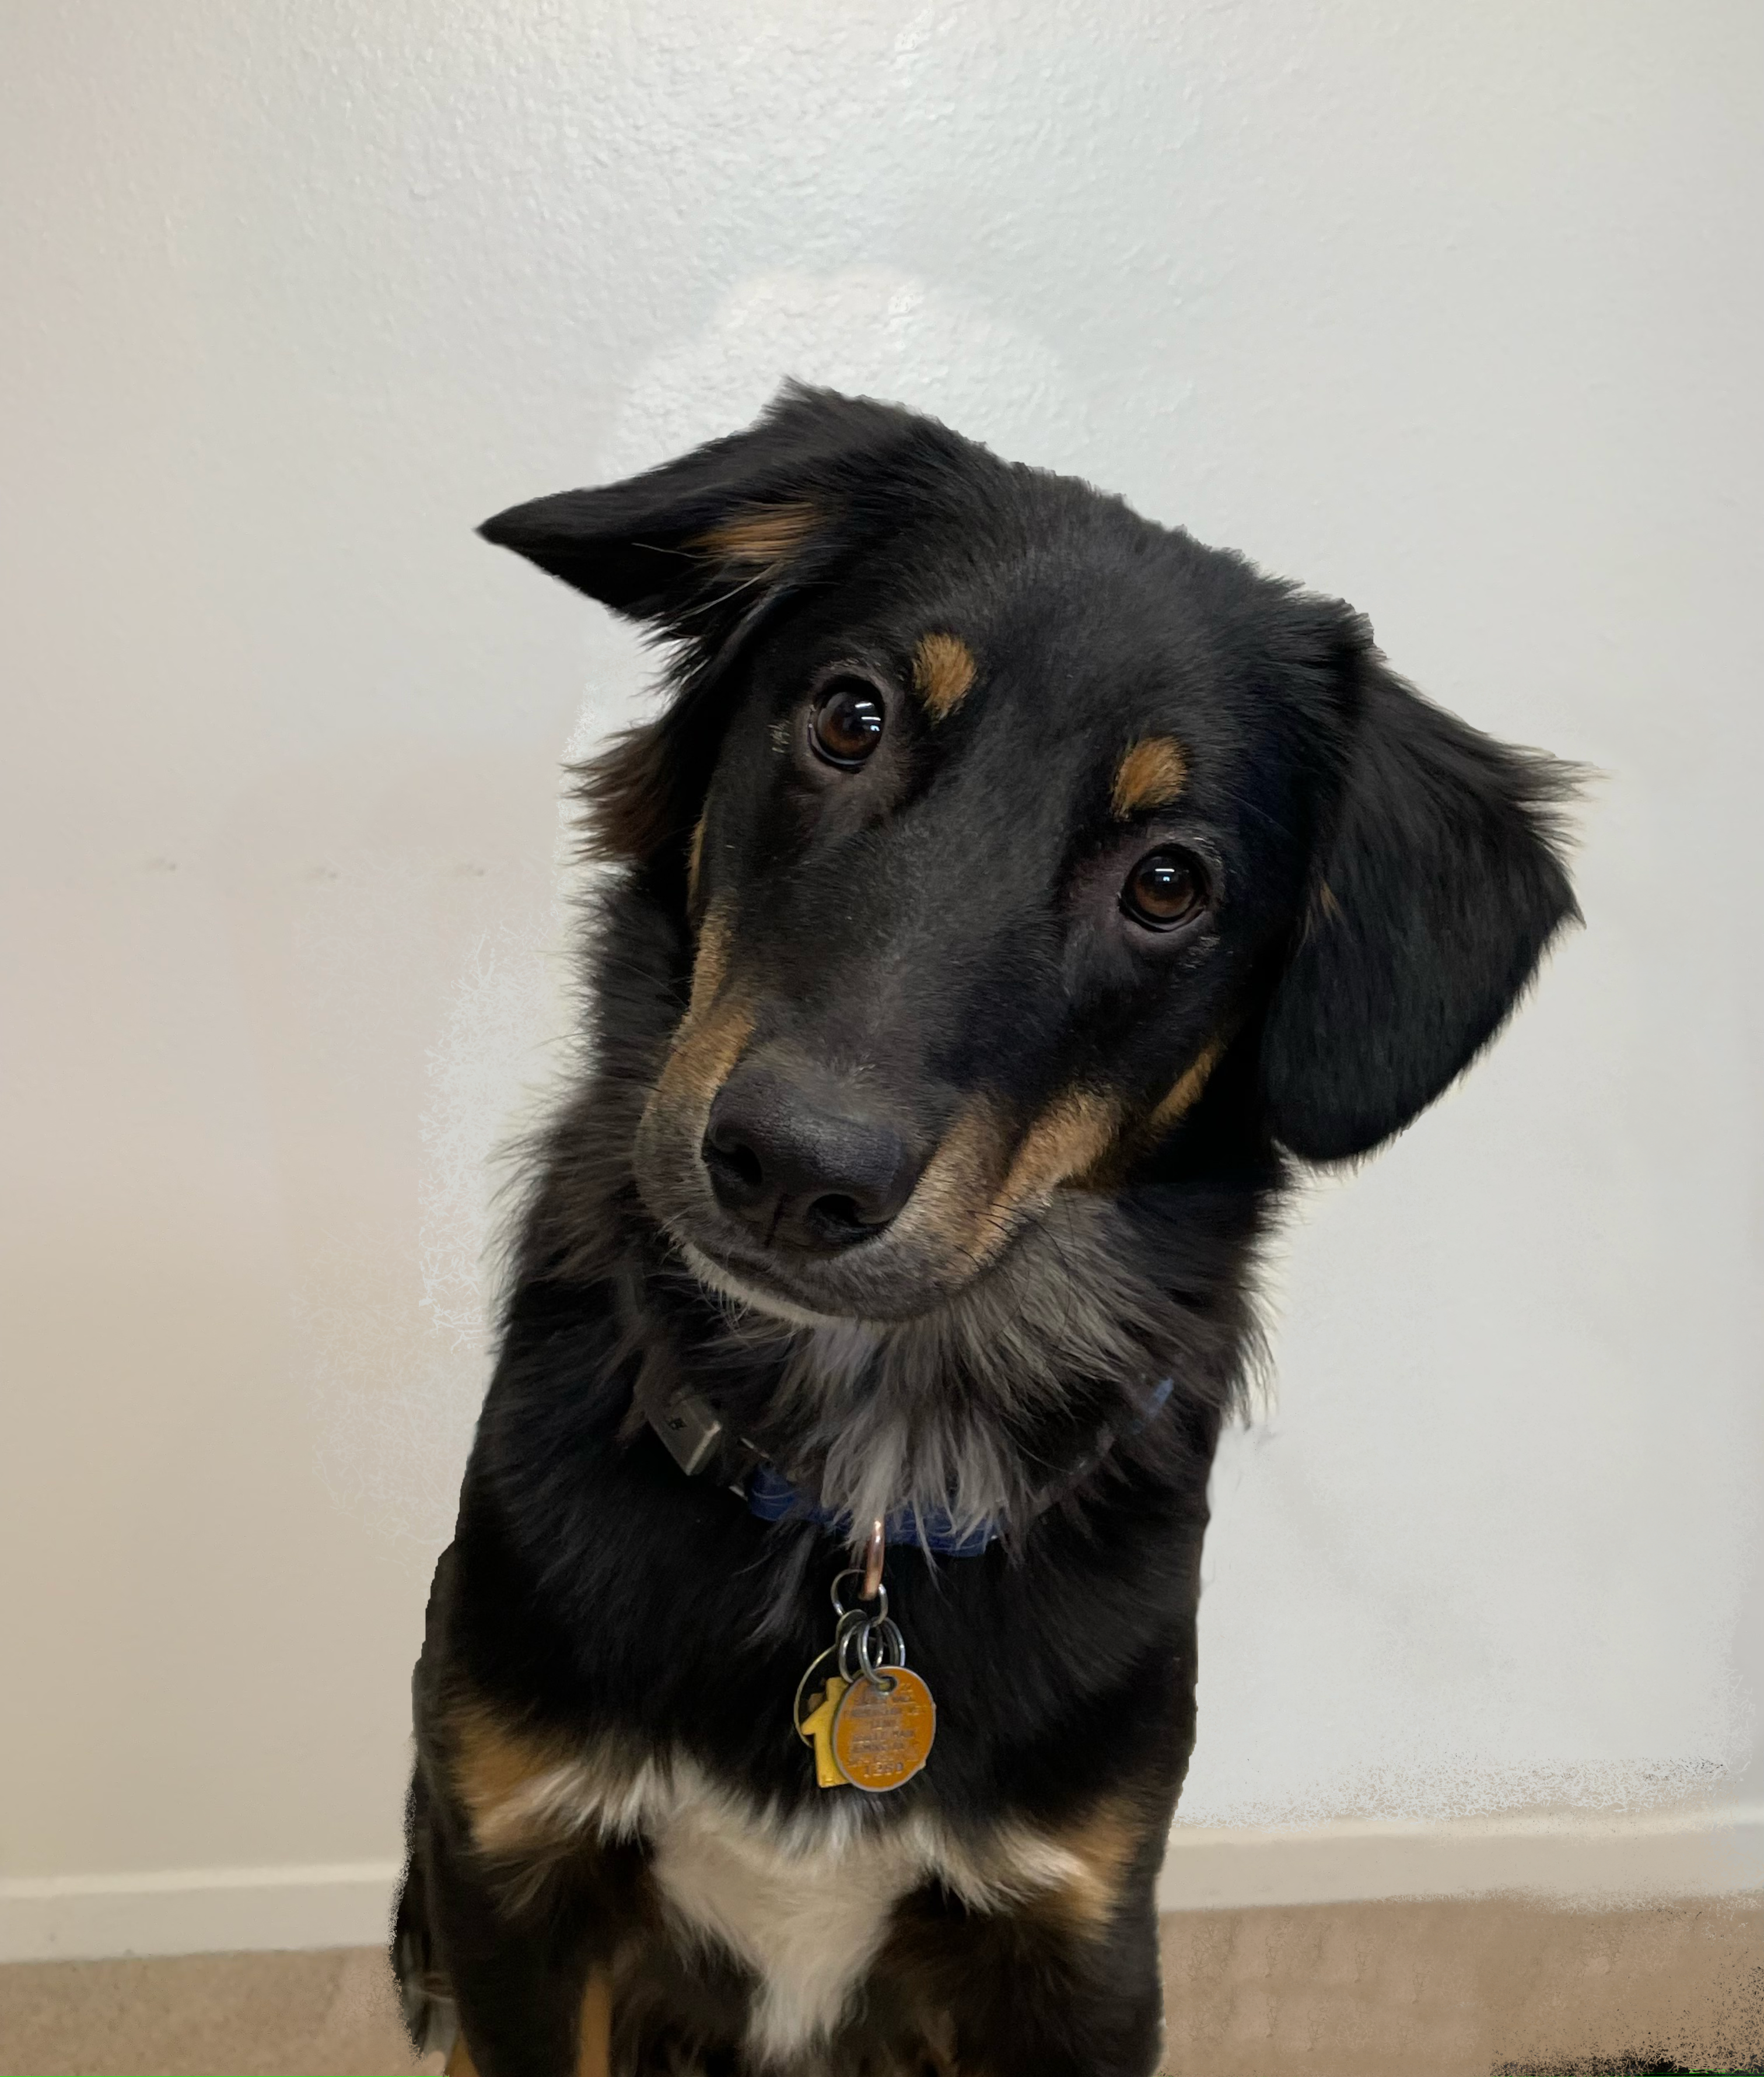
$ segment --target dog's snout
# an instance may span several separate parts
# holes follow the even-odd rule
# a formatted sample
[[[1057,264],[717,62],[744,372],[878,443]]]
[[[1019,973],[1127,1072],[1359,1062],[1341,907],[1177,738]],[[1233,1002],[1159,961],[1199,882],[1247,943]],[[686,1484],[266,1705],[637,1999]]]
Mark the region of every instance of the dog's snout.
[[[846,1247],[884,1227],[904,1205],[917,1180],[919,1165],[902,1134],[888,1121],[832,1104],[773,1070],[758,1066],[737,1071],[718,1093],[711,1108],[701,1153],[718,1202],[768,1240],[822,1252]]]

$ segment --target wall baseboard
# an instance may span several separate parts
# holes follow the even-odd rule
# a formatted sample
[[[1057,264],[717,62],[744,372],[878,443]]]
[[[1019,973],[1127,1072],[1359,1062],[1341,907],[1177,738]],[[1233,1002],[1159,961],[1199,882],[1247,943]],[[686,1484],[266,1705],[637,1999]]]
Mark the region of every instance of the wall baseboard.
[[[387,1938],[400,1863],[372,1862],[243,1868],[194,1868],[132,1874],[0,1878],[0,1963],[384,1945]]]
[[[1163,1912],[1370,1901],[1396,1897],[1467,1897],[1510,1891],[1569,1904],[1610,1908],[1628,1903],[1731,1896],[1764,1888],[1764,1801],[1629,1814],[1583,1812],[1423,1822],[1341,1819],[1301,1828],[1174,1827],[1158,1888]]]
[[[1400,1896],[1467,1897],[1510,1890],[1583,1907],[1764,1891],[1764,1802],[1618,1817],[1596,1813],[1466,1820],[1434,1823],[1345,1820],[1290,1829],[1175,1826],[1158,1892],[1163,1912],[1369,1901]],[[399,1867],[392,1861],[250,1868],[185,1869],[135,1874],[0,1878],[0,1963],[377,1946],[385,1941]]]

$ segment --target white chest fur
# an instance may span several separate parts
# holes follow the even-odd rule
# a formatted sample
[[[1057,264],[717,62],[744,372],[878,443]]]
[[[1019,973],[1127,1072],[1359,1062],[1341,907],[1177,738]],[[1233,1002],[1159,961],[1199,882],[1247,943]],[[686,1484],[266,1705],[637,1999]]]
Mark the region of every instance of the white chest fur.
[[[996,1825],[979,1836],[955,1833],[934,1810],[857,1805],[854,1792],[835,1792],[805,1812],[781,1815],[716,1782],[693,1761],[646,1759],[622,1766],[605,1751],[540,1767],[503,1792],[475,1802],[475,1832],[481,1845],[505,1850],[548,1835],[643,1842],[650,1850],[651,1873],[679,1938],[688,1942],[714,1942],[753,1971],[756,1979],[749,2046],[760,2060],[787,2061],[834,2028],[885,1938],[892,1908],[907,1892],[934,1878],[975,1910],[1004,1908],[1041,1892],[1063,1892],[1080,1918],[1089,1915],[1096,1875],[1084,1852],[1018,1823]]]
[[[813,1828],[768,1824],[710,1793],[689,1797],[653,1827],[651,1872],[681,1935],[689,1939],[714,1939],[753,1970],[759,1981],[750,2027],[750,2046],[761,2058],[784,2058],[832,2029],[883,1942],[892,1907],[904,1894],[940,1870],[925,1827],[910,1821],[877,1833],[834,1822]]]

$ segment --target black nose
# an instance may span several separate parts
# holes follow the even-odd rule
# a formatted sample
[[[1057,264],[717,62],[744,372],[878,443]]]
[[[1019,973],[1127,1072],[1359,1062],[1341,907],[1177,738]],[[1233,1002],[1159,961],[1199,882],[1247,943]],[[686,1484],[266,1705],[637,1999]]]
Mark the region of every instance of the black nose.
[[[720,1090],[711,1107],[701,1154],[719,1202],[768,1239],[822,1251],[844,1247],[884,1227],[910,1197],[919,1168],[901,1134],[886,1122],[838,1109],[773,1069],[757,1065],[738,1070]]]

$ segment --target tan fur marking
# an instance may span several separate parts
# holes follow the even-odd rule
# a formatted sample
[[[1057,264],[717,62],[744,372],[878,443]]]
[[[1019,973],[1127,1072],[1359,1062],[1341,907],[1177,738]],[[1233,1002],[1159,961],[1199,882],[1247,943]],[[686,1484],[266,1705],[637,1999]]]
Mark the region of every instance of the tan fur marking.
[[[1209,1041],[1155,1109],[1149,1123],[1153,1134],[1162,1133],[1175,1125],[1197,1099],[1223,1051],[1225,1042],[1221,1036]]]
[[[1057,1916],[1075,1933],[1094,1938],[1108,1932],[1118,1912],[1125,1878],[1140,1842],[1140,1831],[1130,1806],[1118,1799],[1107,1799],[1078,1825],[1054,1834],[1055,1842],[1073,1857],[1079,1867],[1063,1884],[1047,1895],[1043,1908]]]
[[[452,1753],[451,1771],[454,1789],[470,1819],[474,1838],[482,1843],[497,1829],[498,1813],[530,1783],[560,1763],[560,1755],[555,1749],[505,1723],[484,1705],[472,1702],[457,1710],[451,1719]]]
[[[1096,1093],[1074,1089],[1046,1106],[1011,1155],[996,1109],[986,1098],[976,1099],[959,1117],[934,1154],[900,1223],[902,1240],[923,1234],[976,1270],[991,1259],[1015,1230],[1017,1213],[1096,1169],[1113,1149],[1123,1118],[1118,1099]]]
[[[701,814],[695,826],[689,841],[687,860],[689,906],[696,907],[707,815]]]
[[[655,1097],[670,1105],[697,1103],[707,1107],[745,1047],[754,1027],[754,1013],[743,1004],[718,1001],[726,976],[732,939],[730,913],[724,905],[714,905],[700,932],[688,1011],[656,1087]]]
[[[1326,926],[1339,921],[1342,913],[1341,905],[1333,890],[1326,882],[1319,881],[1306,905],[1303,919],[1302,941],[1308,943]]]
[[[1183,792],[1188,776],[1187,759],[1179,744],[1171,737],[1146,738],[1132,746],[1124,755],[1115,775],[1111,799],[1112,811],[1117,818],[1124,820],[1175,801]]]
[[[693,541],[691,547],[718,560],[755,565],[767,576],[779,576],[812,535],[820,518],[813,506],[805,502],[755,506],[722,522]]]
[[[604,1971],[597,1970],[591,1974],[585,1991],[580,2015],[576,2077],[610,2077],[611,1984]]]
[[[726,972],[733,934],[730,912],[724,904],[713,906],[700,930],[695,954],[686,1026],[703,1017],[721,989]]]
[[[455,1708],[450,1721],[450,1775],[455,1792],[468,1817],[473,1844],[489,1854],[533,1861],[532,1874],[542,1879],[547,1863],[580,1838],[584,1812],[615,1807],[641,1773],[641,1757],[610,1737],[589,1742],[522,1731],[475,1700]]]
[[[447,2055],[444,2067],[444,2077],[477,2077],[476,2067],[464,2033],[457,2033]]]
[[[934,721],[942,721],[954,710],[971,688],[976,674],[976,661],[967,645],[957,637],[946,633],[932,633],[922,638],[915,649],[913,664],[914,683],[922,700]]]
[[[968,1104],[935,1149],[898,1224],[902,1240],[926,1234],[945,1252],[979,1261],[974,1238],[1005,1154],[1000,1121],[992,1105],[984,1096]]]
[[[694,1019],[683,1032],[657,1085],[657,1096],[671,1105],[684,1103],[707,1108],[744,1050],[753,1030],[755,1018],[750,1008],[738,1003],[726,1004],[701,1022]]]
[[[746,1043],[754,1023],[751,1011],[730,1003],[716,1007],[726,976],[732,940],[731,914],[726,904],[714,904],[701,929],[695,955],[689,1007],[657,1084],[656,1096],[675,1104],[697,1095],[707,1104]]]
[[[994,1208],[1007,1213],[1035,1198],[1046,1197],[1062,1184],[1078,1180],[1104,1159],[1114,1143],[1121,1120],[1121,1106],[1116,1097],[1076,1088],[1050,1103],[1021,1142]]]

